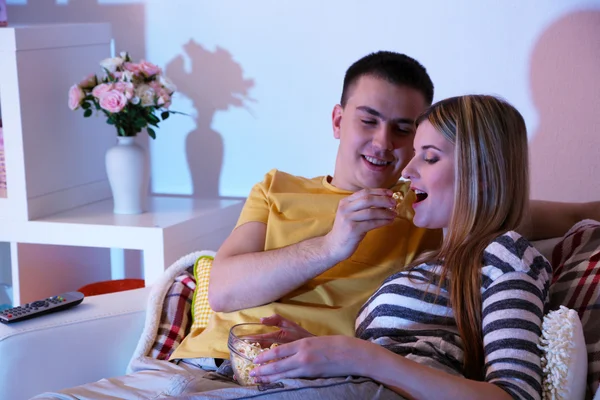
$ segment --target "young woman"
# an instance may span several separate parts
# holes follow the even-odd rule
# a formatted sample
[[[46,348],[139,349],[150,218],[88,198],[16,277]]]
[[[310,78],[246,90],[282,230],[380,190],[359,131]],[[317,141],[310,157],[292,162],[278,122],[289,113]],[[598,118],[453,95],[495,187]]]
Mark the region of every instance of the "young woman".
[[[269,383],[285,378],[305,378],[351,376],[368,377],[407,398],[416,399],[537,399],[541,398],[541,379],[540,352],[537,347],[543,315],[548,301],[551,266],[524,238],[514,231],[520,223],[529,197],[527,136],[524,120],[516,109],[504,101],[491,96],[472,95],[452,98],[434,104],[418,120],[414,144],[415,155],[402,173],[410,180],[417,199],[413,204],[415,225],[432,229],[443,228],[444,240],[441,249],[425,255],[410,267],[389,277],[360,310],[356,323],[356,338],[341,336],[315,337],[279,315],[265,318],[264,323],[280,326],[286,335],[299,339],[263,353],[254,360],[258,365],[252,373],[258,383]]]

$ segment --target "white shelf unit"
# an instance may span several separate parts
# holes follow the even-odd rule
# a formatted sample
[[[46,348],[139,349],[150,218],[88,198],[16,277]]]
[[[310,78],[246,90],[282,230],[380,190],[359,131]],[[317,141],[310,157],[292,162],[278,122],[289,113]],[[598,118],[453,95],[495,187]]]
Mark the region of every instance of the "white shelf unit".
[[[101,118],[84,118],[80,110],[73,112],[67,108],[68,88],[91,72],[100,73],[99,61],[110,56],[110,24],[63,24],[16,26],[0,29],[0,104],[2,109],[8,186],[5,198],[0,198],[0,241],[10,244],[0,246],[0,253],[10,248],[8,256],[0,254],[0,260],[10,263],[10,271],[0,275],[12,275],[12,304],[20,304],[80,287],[82,282],[81,275],[98,268],[111,269],[110,258],[97,256],[101,249],[141,250],[145,285],[152,284],[172,262],[191,251],[207,249],[216,250],[234,226],[243,205],[241,200],[208,200],[163,196],[150,196],[148,212],[137,215],[115,215],[112,211],[112,199],[105,169],[105,153],[116,141],[116,131]]]
[[[2,112],[4,146],[8,187],[0,197],[0,235],[6,243],[0,247],[2,264],[0,273],[2,289],[11,283],[13,302],[19,303],[19,294],[15,287],[15,271],[19,270],[17,252],[19,245],[11,236],[15,227],[19,224],[72,208],[109,198],[110,190],[103,164],[104,153],[113,143],[109,128],[98,119],[85,120],[80,112],[73,112],[67,108],[68,88],[88,74],[99,70],[98,61],[110,56],[111,28],[109,23],[91,24],[17,25],[0,29],[0,105]],[[7,259],[11,265],[12,281],[6,283],[6,277],[11,275],[6,270]],[[37,261],[44,260],[41,252]]]
[[[110,56],[111,29],[108,23],[91,24],[64,24],[15,26],[0,29],[0,103],[2,108],[7,178],[7,196],[0,199],[0,217],[18,220],[30,220],[110,197],[110,189],[104,169],[104,152],[115,142],[110,127],[99,118],[84,119],[80,110],[73,112],[67,108],[68,88],[91,72],[99,72],[98,61]]]
[[[163,196],[149,196],[149,211],[136,215],[117,215],[112,212],[112,199],[93,203],[32,221],[14,221],[9,232],[0,230],[0,242],[11,242],[13,293],[15,303],[22,303],[59,292],[69,284],[69,276],[61,272],[60,262],[53,265],[51,261],[44,261],[43,256],[32,251],[29,244],[131,249],[142,250],[143,274],[147,286],[160,277],[165,268],[182,256],[196,250],[216,250],[234,227],[243,205],[243,200],[200,199]]]

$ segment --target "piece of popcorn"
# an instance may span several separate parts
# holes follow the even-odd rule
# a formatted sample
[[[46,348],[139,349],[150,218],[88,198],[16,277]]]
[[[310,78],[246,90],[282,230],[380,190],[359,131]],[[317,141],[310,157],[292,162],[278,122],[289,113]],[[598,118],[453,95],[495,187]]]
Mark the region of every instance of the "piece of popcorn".
[[[399,211],[400,213],[400,208],[401,204],[404,199],[404,194],[401,192],[394,192],[392,196],[396,201],[395,211],[398,213]]]
[[[277,347],[279,343],[273,343],[269,348],[262,348],[258,342],[251,343],[243,341],[241,341],[235,345],[238,352],[248,358],[245,359],[234,354],[232,354],[232,365],[235,372],[235,377],[238,382],[243,385],[252,385],[256,383],[255,379],[250,376],[250,372],[257,366],[252,361],[259,354],[264,351]],[[271,361],[266,363],[273,362]]]
[[[392,196],[396,201],[397,203],[401,202],[404,198],[404,194],[401,192],[394,192]]]

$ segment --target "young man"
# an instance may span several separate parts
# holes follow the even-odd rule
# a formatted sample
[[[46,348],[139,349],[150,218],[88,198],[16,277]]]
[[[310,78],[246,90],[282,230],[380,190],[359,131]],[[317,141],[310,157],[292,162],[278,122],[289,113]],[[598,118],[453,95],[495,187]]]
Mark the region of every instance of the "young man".
[[[433,100],[433,85],[423,66],[408,56],[389,52],[379,52],[360,59],[347,70],[340,104],[334,107],[332,115],[333,134],[340,142],[333,176],[308,179],[273,170],[252,190],[236,227],[218,251],[211,272],[208,301],[216,312],[206,330],[191,333],[173,354],[173,359],[203,357],[228,358],[227,334],[230,327],[237,323],[257,321],[262,317],[276,313],[301,323],[303,327],[317,334],[354,334],[354,315],[387,275],[411,262],[419,252],[439,245],[439,232],[418,229],[412,223],[411,195],[405,182],[399,182],[402,169],[413,155],[414,120]],[[397,213],[393,192],[402,192],[405,198]]]
[[[414,120],[433,101],[433,85],[425,69],[414,59],[398,53],[377,52],[360,59],[349,68],[345,76],[341,101],[332,111],[333,135],[340,141],[333,175],[308,179],[273,170],[251,192],[235,229],[219,250],[211,271],[209,301],[215,312],[206,329],[190,332],[171,358],[180,362],[155,361],[138,366],[133,374],[73,388],[47,398],[71,399],[67,393],[81,399],[151,397],[161,393],[173,396],[228,387],[233,384],[207,377],[201,367],[215,367],[215,359],[228,359],[227,338],[230,327],[236,323],[253,321],[277,313],[300,324],[304,328],[318,335],[337,334],[354,335],[354,321],[359,308],[387,276],[411,263],[418,254],[439,245],[442,232],[417,228],[412,223],[414,193],[408,190],[409,185],[399,180],[402,170],[413,155]],[[563,234],[580,216],[569,216],[566,206],[561,209],[564,220],[554,219],[553,230],[547,230],[549,236]],[[555,203],[536,204],[536,210],[555,210]],[[397,206],[394,192],[401,192],[403,198]],[[573,211],[586,211],[574,206]]]

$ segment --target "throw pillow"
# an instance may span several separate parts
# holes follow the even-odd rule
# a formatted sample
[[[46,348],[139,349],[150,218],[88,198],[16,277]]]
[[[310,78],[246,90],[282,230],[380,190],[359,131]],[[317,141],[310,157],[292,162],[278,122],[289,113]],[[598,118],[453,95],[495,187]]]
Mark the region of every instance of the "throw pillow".
[[[191,329],[192,331],[199,328],[205,328],[208,324],[209,319],[214,311],[210,307],[208,300],[208,286],[211,266],[214,258],[210,256],[201,256],[196,262],[194,268],[194,275],[196,282],[196,289],[194,292],[192,312],[193,323]]]
[[[597,391],[600,377],[600,237],[600,222],[589,220],[584,220],[573,226],[556,246],[552,255],[553,273],[553,279],[550,289],[550,309],[558,309],[562,305],[577,312],[582,325],[587,349],[588,366],[587,371],[588,394],[591,395]]]
[[[580,320],[576,312],[561,305],[558,310],[551,311],[543,317],[542,334],[539,347],[542,351],[543,386],[542,399],[557,400],[584,400],[586,392],[587,357],[583,330]]]

